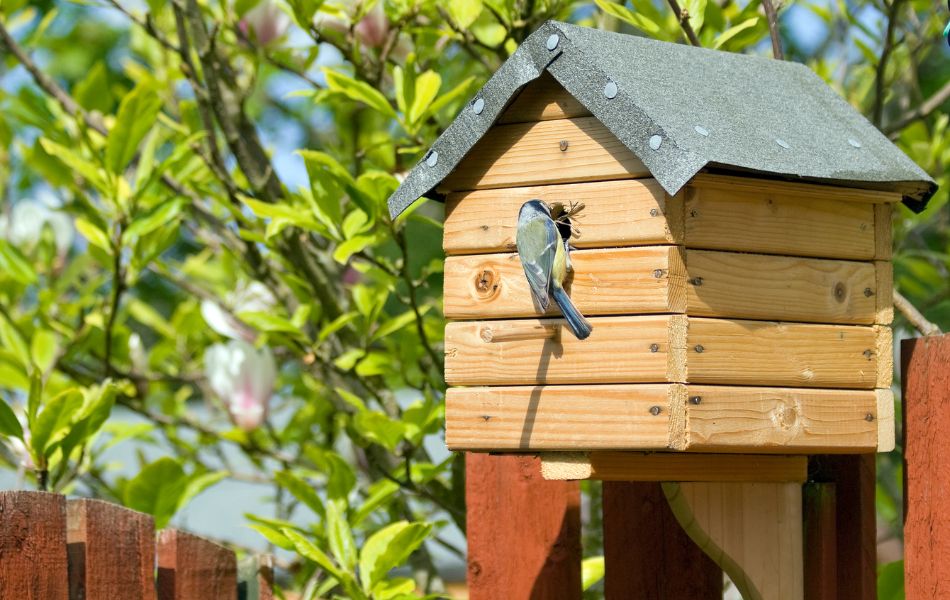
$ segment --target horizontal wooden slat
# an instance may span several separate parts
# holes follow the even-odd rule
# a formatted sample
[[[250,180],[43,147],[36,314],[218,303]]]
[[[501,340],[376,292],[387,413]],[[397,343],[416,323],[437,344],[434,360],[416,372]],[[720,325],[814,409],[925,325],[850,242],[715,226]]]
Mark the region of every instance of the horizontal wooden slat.
[[[446,395],[446,444],[450,450],[516,450],[622,448],[660,449],[676,446],[682,438],[682,418],[677,430],[670,419],[674,413],[681,416],[686,397],[685,387],[679,384],[644,384],[640,385],[546,386],[449,388]]]
[[[874,452],[878,444],[877,395],[874,390],[846,390],[712,386],[691,384],[688,388],[690,401],[687,405],[688,419],[688,448],[719,452],[749,452],[752,447],[758,452],[807,452],[811,453],[860,452]]]
[[[590,112],[561,86],[549,72],[545,71],[539,78],[526,85],[495,122],[499,124],[503,124],[527,122],[589,116]]]
[[[489,130],[470,151],[459,165],[439,186],[440,191],[456,191],[544,184],[649,177],[649,172],[640,160],[594,117],[578,118],[496,126]]]
[[[529,319],[504,321],[448,323],[445,332],[445,378],[448,385],[567,383],[618,383],[683,381],[683,354],[685,347],[685,317],[673,316],[600,317],[591,319],[593,330],[588,340],[579,341],[564,327],[562,319]]]
[[[806,197],[822,201],[849,201],[865,203],[896,203],[902,201],[902,194],[897,192],[851,187],[784,181],[777,179],[763,179],[753,177],[700,173],[689,182],[691,186],[703,188],[715,188],[728,190],[734,193],[747,193],[764,194],[775,199]]]
[[[713,454],[658,452],[648,453],[629,451],[595,451],[587,453],[551,452],[541,453],[541,471],[544,478],[550,480],[572,480],[583,479],[609,481],[695,482],[702,481],[735,482],[804,482],[807,478],[808,460],[806,456],[743,454]]]
[[[879,364],[877,330],[872,327],[697,318],[689,317],[687,354],[688,380],[693,383],[872,389],[877,387]]]
[[[874,324],[876,319],[876,279],[874,263],[693,250],[686,252],[687,275],[691,283],[688,287],[687,311],[690,315],[828,323]]]
[[[686,246],[698,248],[819,257],[870,260],[875,257],[875,204],[851,202],[794,193],[777,193],[772,182],[763,182],[761,188],[741,191],[727,188],[691,186],[686,194],[684,219]]]
[[[682,239],[682,202],[668,197],[655,179],[646,178],[637,180],[625,180],[484,190],[449,194],[446,199],[446,210],[443,245],[447,254],[471,254],[514,250],[518,214],[523,202],[537,198],[551,204],[558,202],[568,207],[573,202],[582,202],[585,206],[574,220],[581,236],[572,238],[571,244],[579,248],[630,246],[676,243]]]
[[[584,315],[681,313],[685,311],[686,289],[684,271],[679,248],[671,246],[655,247],[582,250],[571,252],[573,275],[566,287],[573,302]],[[496,318],[538,316],[542,314],[534,303],[518,254],[490,254],[469,256],[449,257],[445,263],[444,310],[446,318],[453,319]],[[552,301],[547,314],[559,315],[558,307]]]

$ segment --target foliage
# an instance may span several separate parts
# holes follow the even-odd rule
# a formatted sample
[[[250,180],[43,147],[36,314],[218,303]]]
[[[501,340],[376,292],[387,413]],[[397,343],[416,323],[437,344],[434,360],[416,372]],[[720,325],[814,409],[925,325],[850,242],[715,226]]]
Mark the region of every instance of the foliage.
[[[664,1],[636,0],[625,4],[555,0],[369,0],[358,2],[311,0],[148,0],[145,4],[112,0],[10,0],[0,6],[3,84],[0,94],[0,187],[6,199],[0,225],[0,435],[7,439],[3,460],[44,488],[97,495],[152,513],[163,525],[192,497],[226,477],[273,486],[276,517],[248,514],[248,521],[269,543],[297,554],[289,585],[316,597],[405,598],[441,590],[431,555],[433,543],[455,550],[442,534],[449,522],[465,531],[461,457],[435,460],[423,442],[439,435],[442,417],[441,208],[428,202],[394,223],[384,201],[464,103],[526,36],[549,17],[682,42],[687,24],[704,47],[767,54],[769,26],[758,2],[686,0],[682,25]],[[950,91],[939,17],[924,0],[795,4],[782,13],[781,39],[787,58],[806,63],[877,124],[942,185],[940,192],[922,216],[900,208],[896,224],[896,281],[900,290],[945,330],[950,324],[946,116],[940,110]],[[167,455],[154,461],[139,455],[138,475],[124,478],[103,456],[111,447],[132,442]],[[884,516],[899,536],[899,456],[882,462]],[[601,562],[588,561],[584,585],[595,585]],[[799,40],[801,19],[815,35]],[[228,456],[245,455],[238,467]]]

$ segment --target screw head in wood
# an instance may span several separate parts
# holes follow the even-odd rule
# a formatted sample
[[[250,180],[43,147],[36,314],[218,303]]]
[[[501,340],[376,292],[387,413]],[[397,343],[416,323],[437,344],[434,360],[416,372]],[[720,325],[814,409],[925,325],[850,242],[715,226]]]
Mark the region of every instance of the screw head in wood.
[[[690,403],[694,405],[699,405],[702,401],[702,397],[700,396],[693,396],[689,398]]]
[[[701,277],[695,277],[690,280],[690,283],[695,286],[702,286],[703,284],[703,278]]]
[[[659,210],[656,208],[652,208],[650,211],[650,215],[653,217],[655,217],[659,215]]]
[[[569,146],[569,141],[567,140],[561,140],[559,143],[559,150],[563,152],[567,150]]]
[[[650,407],[649,412],[654,416],[658,416],[661,412],[661,407],[656,405]]]
[[[870,360],[873,355],[873,354],[872,350],[868,349],[867,349],[863,352],[863,356],[869,360]]]
[[[702,345],[697,344],[694,348],[694,351],[697,353],[703,353],[705,349],[704,348]]]
[[[866,297],[870,297],[874,295],[874,292],[870,287],[866,287],[863,292],[865,296]]]
[[[556,34],[551,34],[546,41],[546,47],[549,51],[553,51],[558,46],[559,42],[559,36]]]
[[[485,102],[483,98],[477,98],[473,104],[473,111],[477,116],[483,112],[485,106]]]
[[[662,269],[657,269],[653,271],[653,276],[658,279],[662,277],[663,273]]]
[[[656,343],[654,343],[650,345],[650,349],[651,353],[655,353],[659,351],[659,345]]]
[[[869,422],[875,421],[874,420],[875,418],[873,414],[871,413],[867,413],[865,417],[865,420]]]

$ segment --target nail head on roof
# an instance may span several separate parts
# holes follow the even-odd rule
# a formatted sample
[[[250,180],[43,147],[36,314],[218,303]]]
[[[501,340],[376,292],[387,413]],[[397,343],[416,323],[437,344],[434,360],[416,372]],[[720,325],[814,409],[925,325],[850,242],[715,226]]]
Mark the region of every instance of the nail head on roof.
[[[790,149],[790,145],[787,142],[780,138],[775,138],[776,143],[783,148],[788,149]]]
[[[551,34],[547,39],[546,46],[549,51],[553,51],[557,47],[559,43],[559,36],[556,34]]]
[[[473,104],[473,110],[476,115],[481,114],[485,106],[485,102],[483,98],[477,98]]]
[[[709,131],[703,127],[698,125],[693,129],[699,134],[705,137],[709,135]]]
[[[662,137],[659,135],[652,135],[649,140],[649,145],[652,150],[657,150],[660,148],[662,141]]]
[[[855,148],[861,148],[862,144],[858,141],[854,139],[850,139],[849,138],[848,143]]]
[[[609,79],[604,89],[604,95],[609,99],[613,99],[617,95],[618,91],[618,87],[616,83]]]
[[[430,167],[433,167],[437,165],[439,156],[437,151],[433,150],[430,150],[425,159],[426,164]]]

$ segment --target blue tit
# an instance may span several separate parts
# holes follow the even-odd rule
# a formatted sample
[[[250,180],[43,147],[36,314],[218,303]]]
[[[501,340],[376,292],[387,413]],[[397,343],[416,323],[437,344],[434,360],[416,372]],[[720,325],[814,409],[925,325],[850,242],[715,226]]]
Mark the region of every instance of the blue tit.
[[[559,308],[573,334],[580,340],[586,339],[593,328],[573,304],[562,286],[569,268],[569,247],[558,231],[558,225],[552,216],[551,208],[540,200],[534,199],[523,204],[519,212],[516,245],[529,286],[534,297],[542,309],[546,310],[552,298]]]

